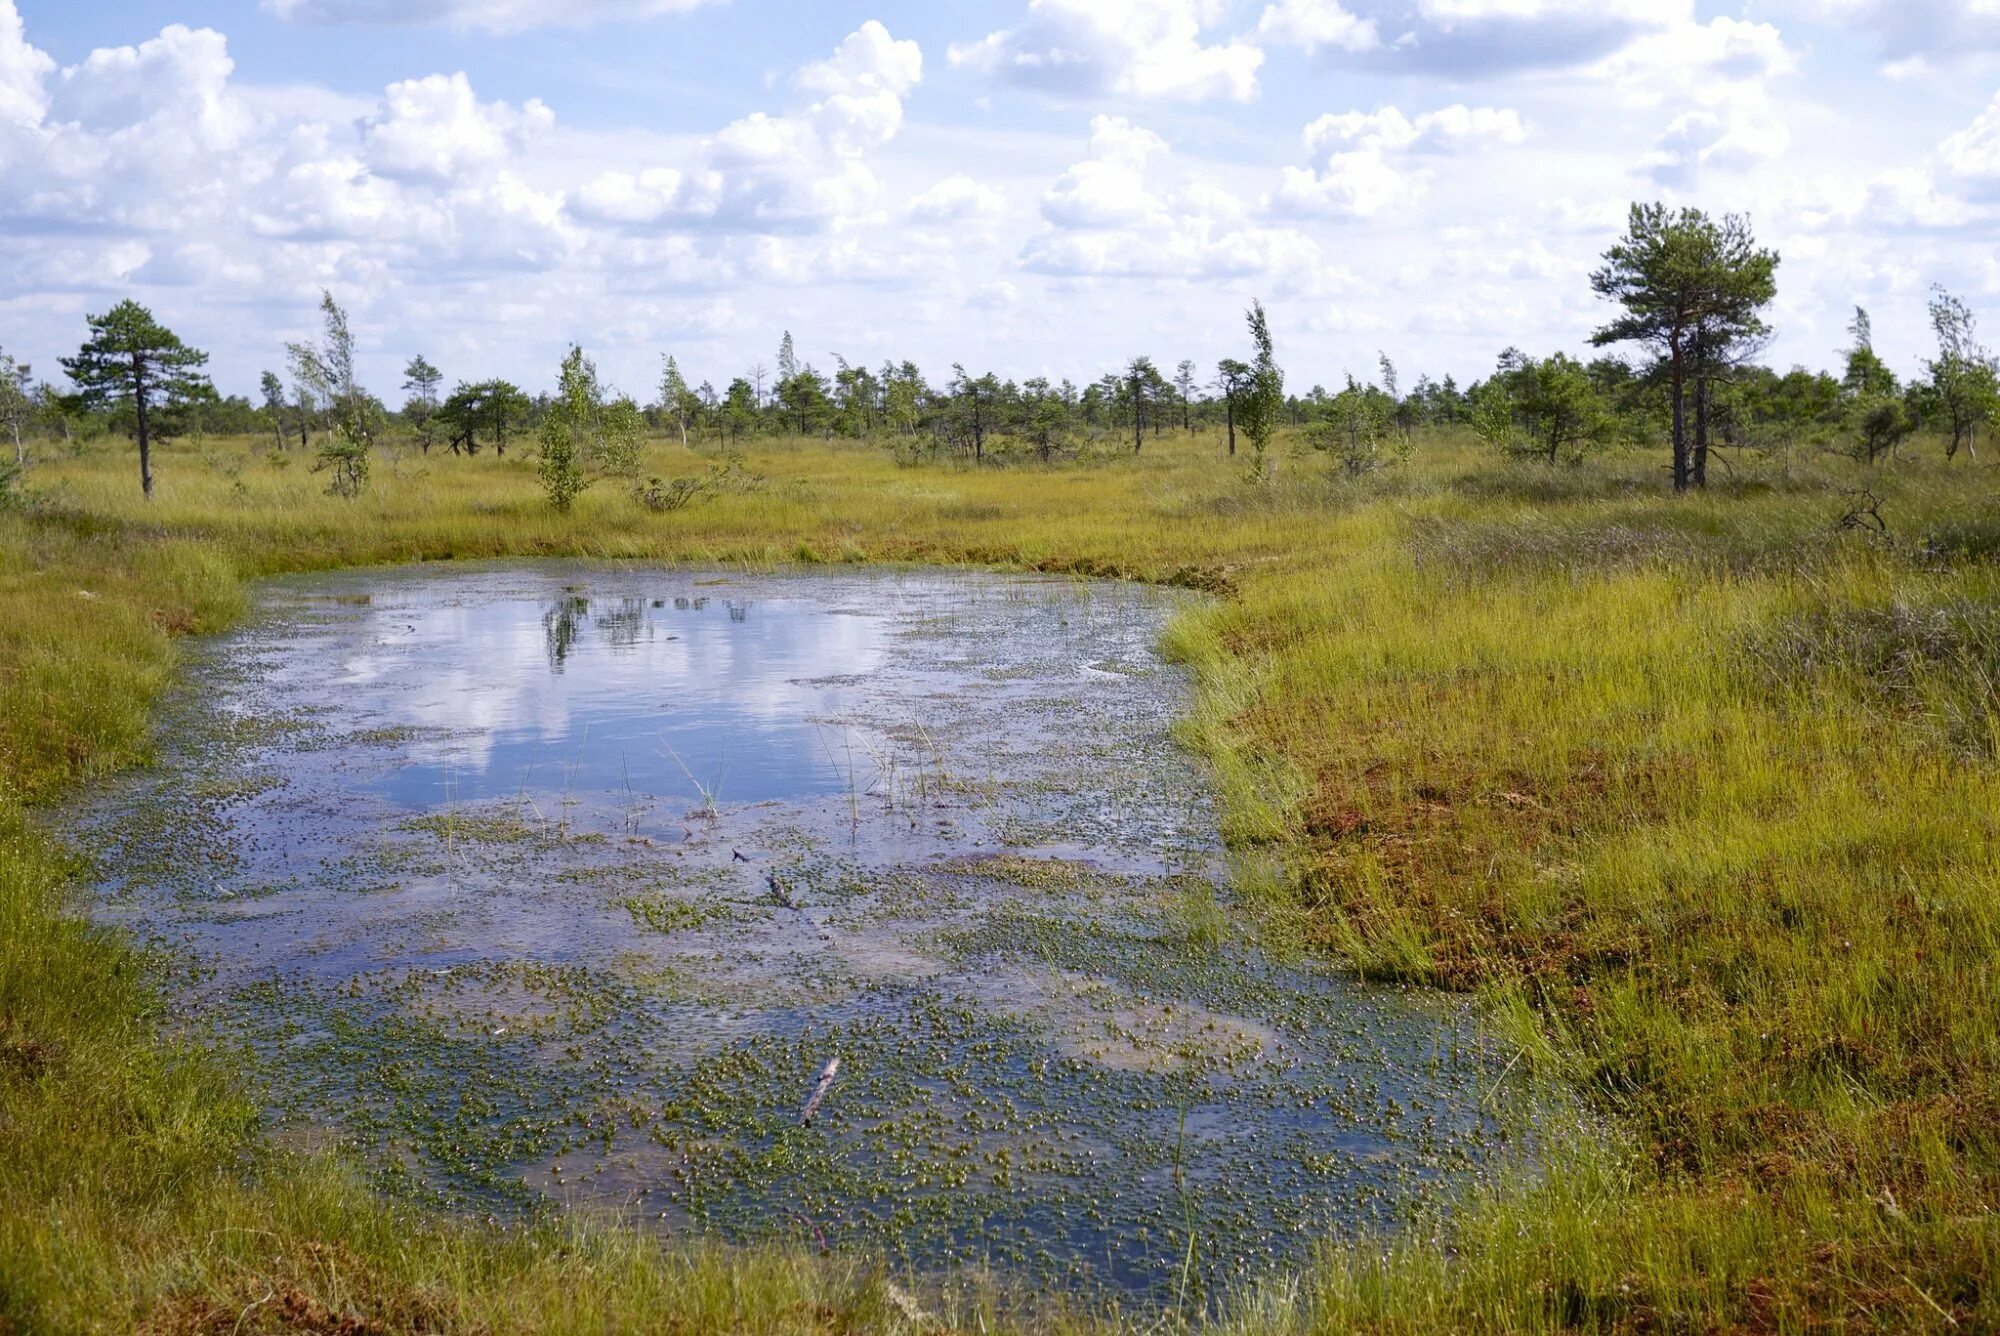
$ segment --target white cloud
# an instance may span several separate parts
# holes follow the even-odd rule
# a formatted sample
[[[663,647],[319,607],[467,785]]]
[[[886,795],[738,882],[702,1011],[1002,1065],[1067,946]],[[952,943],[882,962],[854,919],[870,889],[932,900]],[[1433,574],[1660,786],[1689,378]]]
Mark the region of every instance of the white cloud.
[[[465,73],[437,75],[390,84],[379,109],[361,122],[362,141],[369,165],[378,175],[451,181],[471,171],[497,167],[521,153],[532,139],[554,126],[554,113],[537,99],[517,110],[504,103],[479,104]]]
[[[695,226],[752,232],[808,232],[822,230],[860,212],[878,194],[878,181],[863,159],[895,138],[903,121],[903,100],[922,79],[922,57],[916,43],[894,39],[883,25],[871,20],[844,40],[831,57],[805,66],[793,80],[801,89],[825,95],[796,115],[751,114],[726,126],[700,145],[686,166],[657,166],[602,172],[579,190],[575,208],[584,219],[633,226]]]
[[[1147,216],[1159,206],[1145,187],[1145,169],[1150,159],[1167,154],[1168,147],[1162,138],[1120,117],[1102,116],[1092,119],[1088,155],[1065,171],[1044,197],[1041,208],[1044,219],[1063,228],[1100,228],[1126,226]]]
[[[100,49],[43,81],[46,98],[15,98],[17,114],[0,132],[0,164],[7,168],[6,192],[0,195],[0,216],[38,219],[49,225],[168,229],[211,215],[266,172],[268,165],[257,142],[260,120],[229,86],[232,63],[220,34],[175,25],[140,45]],[[0,33],[13,6],[0,0]]]
[[[1405,164],[1407,157],[1479,152],[1518,145],[1527,139],[1528,127],[1515,109],[1455,105],[1409,117],[1393,106],[1368,113],[1326,114],[1305,127],[1302,136],[1309,158],[1319,159],[1315,167],[1285,167],[1278,185],[1265,202],[1266,212],[1281,218],[1367,218],[1415,205],[1425,193],[1429,172]]]
[[[1258,30],[1265,38],[1307,48],[1324,59],[1367,68],[1443,74],[1460,79],[1496,77],[1524,70],[1565,68],[1604,58],[1642,35],[1693,22],[1694,0],[1369,0],[1352,13],[1333,0],[1282,0],[1265,11]]]
[[[1260,40],[1298,47],[1310,54],[1331,50],[1356,53],[1374,50],[1381,44],[1375,20],[1360,17],[1345,9],[1339,0],[1280,0],[1264,9],[1255,32]]]
[[[158,37],[138,45],[94,50],[83,62],[60,72],[48,110],[49,120],[74,125],[87,132],[114,135],[132,134],[136,127],[149,126],[161,132],[149,137],[161,142],[173,134],[191,134],[199,147],[218,150],[234,148],[249,134],[252,119],[245,105],[227,87],[234,67],[221,33],[171,24]]]
[[[26,41],[23,22],[12,0],[0,0],[0,123],[38,124],[46,111],[48,102],[44,81],[55,68],[55,61]]]
[[[1261,226],[1241,197],[1204,176],[1187,176],[1163,192],[1150,179],[1172,155],[1163,138],[1119,116],[1094,117],[1086,156],[1063,173],[1042,199],[1043,230],[1028,240],[1019,259],[1030,272],[1073,278],[1221,279],[1279,275],[1292,282],[1306,282],[1323,268],[1318,244],[1294,229]]]
[[[262,0],[263,8],[281,18],[302,23],[331,24],[357,23],[447,26],[501,32],[515,32],[547,26],[584,27],[603,22],[643,20],[687,11],[715,0]]]
[[[905,210],[906,216],[919,222],[932,223],[953,222],[998,214],[1006,204],[1000,192],[965,175],[959,174],[945,179],[910,200]]]
[[[1757,88],[1798,71],[1797,58],[1774,25],[1721,17],[1704,24],[1680,23],[1643,36],[1591,68],[1589,75],[1626,102],[1637,105],[1671,104],[1692,101],[1711,103],[1740,95],[1745,88]]]
[[[1209,42],[1209,32],[1229,10],[1225,0],[1029,0],[1027,15],[1020,26],[994,32],[979,41],[948,48],[952,65],[973,69],[1005,84],[1075,97],[1117,94],[1145,99],[1199,101],[1222,99],[1246,101],[1256,95],[1263,51],[1243,41]]]
[[[1397,207],[1413,205],[1423,192],[1423,177],[1404,172],[1388,163],[1378,151],[1363,150],[1331,155],[1319,169],[1285,167],[1280,183],[1266,201],[1266,210],[1274,217],[1297,219],[1355,217],[1373,217]]]
[[[1969,191],[1982,196],[2000,195],[2000,93],[1990,103],[1970,125],[1945,139],[1938,150],[1945,172]]]
[[[882,22],[871,19],[847,37],[829,58],[806,65],[795,78],[799,86],[815,93],[854,96],[879,93],[900,99],[907,96],[921,81],[923,65],[921,50],[916,41],[896,41]]]
[[[1372,113],[1328,114],[1309,124],[1302,133],[1309,152],[1324,152],[1347,148],[1440,153],[1520,144],[1527,138],[1527,129],[1517,110],[1457,104],[1410,118],[1391,105]]]
[[[1743,171],[1781,157],[1792,142],[1789,129],[1780,121],[1769,118],[1753,107],[1727,106],[1716,110],[1699,110],[1683,113],[1671,123],[1643,164],[1657,181],[1667,186],[1684,187],[1691,186],[1704,169]]]

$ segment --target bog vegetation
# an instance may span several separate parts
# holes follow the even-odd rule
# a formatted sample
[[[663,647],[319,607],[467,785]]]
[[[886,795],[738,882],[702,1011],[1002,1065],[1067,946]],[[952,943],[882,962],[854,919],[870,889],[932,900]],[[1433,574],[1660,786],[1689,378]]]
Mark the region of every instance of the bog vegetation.
[[[329,296],[323,338],[263,377],[262,403],[217,397],[172,331],[129,302],[93,322],[65,393],[0,365],[0,425],[15,443],[0,524],[0,1322],[25,1330],[873,1330],[986,1324],[978,1311],[931,1313],[862,1260],[677,1247],[586,1222],[506,1234],[363,1193],[337,1155],[272,1145],[219,1058],[178,1037],[162,1007],[169,989],[132,943],[87,927],[72,867],[38,830],[35,808],[146,753],[149,708],[173,673],[175,636],[228,624],[251,576],[307,566],[539,553],[728,562],[935,560],[1195,584],[1220,596],[1172,632],[1200,687],[1187,733],[1214,761],[1232,847],[1269,873],[1260,920],[1377,978],[1476,991],[1520,1063],[1572,1083],[1607,1120],[1604,1139],[1566,1148],[1543,1178],[1484,1193],[1396,1238],[1329,1249],[1311,1269],[1207,1319],[1238,1330],[1974,1330],[2000,1327],[2000,578],[1995,466],[1978,452],[2000,398],[1971,310],[1942,291],[1929,304],[1936,351],[1902,376],[1875,353],[1865,312],[1834,372],[1760,366],[1780,266],[1742,221],[1640,207],[1593,281],[1608,303],[1596,361],[1508,350],[1476,385],[1376,371],[1299,391],[1262,307],[1252,308],[1243,359],[1165,372],[1144,356],[1087,385],[801,362],[788,335],[775,360],[715,390],[667,357],[648,404],[603,385],[583,349],[569,351],[553,394],[447,376],[416,355],[395,411],[359,386],[346,316]]]

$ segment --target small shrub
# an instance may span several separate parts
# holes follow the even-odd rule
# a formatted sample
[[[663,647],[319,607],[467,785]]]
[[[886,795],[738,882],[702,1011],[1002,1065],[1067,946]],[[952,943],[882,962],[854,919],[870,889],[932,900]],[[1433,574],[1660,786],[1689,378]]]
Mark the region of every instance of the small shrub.
[[[650,478],[634,489],[635,498],[646,508],[656,513],[678,511],[707,496],[710,490],[710,483],[705,479],[689,476],[681,476],[665,481],[657,477]]]
[[[315,471],[331,471],[332,479],[328,489],[330,494],[350,498],[356,497],[365,489],[370,473],[370,443],[365,435],[342,426],[326,434],[317,452]]]

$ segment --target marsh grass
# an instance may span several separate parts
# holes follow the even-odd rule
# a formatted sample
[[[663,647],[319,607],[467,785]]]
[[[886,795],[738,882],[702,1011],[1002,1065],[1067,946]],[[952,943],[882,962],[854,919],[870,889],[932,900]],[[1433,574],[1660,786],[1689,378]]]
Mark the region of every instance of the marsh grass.
[[[33,810],[147,755],[149,713],[175,670],[177,638],[229,625],[257,575],[341,564],[554,555],[772,567],[796,560],[959,563],[1170,582],[1222,595],[1176,622],[1168,645],[1200,684],[1183,736],[1207,751],[1257,923],[1379,979],[1474,990],[1522,1069],[1568,1084],[1613,1131],[1556,1147],[1545,1171],[1475,1188],[1455,1212],[1377,1242],[1335,1246],[1302,1274],[1229,1302],[1226,1330],[1981,1330],[2000,1321],[2000,779],[1995,708],[1996,470],[1911,459],[1871,472],[1838,460],[1742,461],[1708,496],[1666,496],[1653,455],[1621,454],[1570,472],[1496,464],[1460,441],[1426,441],[1411,464],[1356,483],[1288,455],[1272,483],[1249,487],[1206,437],[1083,469],[907,469],[873,448],[771,441],[742,465],[769,482],[663,515],[607,489],[558,518],[541,506],[530,461],[401,457],[361,499],[340,501],[258,443],[164,452],[155,502],[141,503],[123,450],[100,446],[33,468],[25,502],[0,520],[0,1318],[19,1330],[417,1330],[889,1331],[912,1320],[863,1263],[785,1253],[683,1249],[594,1223],[509,1233],[431,1219],[362,1190],[339,1154],[288,1155],[267,1143],[224,1061],[181,1042],[143,957],[77,913],[75,867],[39,833]],[[1848,489],[1881,497],[1885,537],[1838,529]],[[646,467],[665,477],[702,467],[679,448],[654,447]],[[977,1302],[944,1313],[967,1330],[1004,1324]]]

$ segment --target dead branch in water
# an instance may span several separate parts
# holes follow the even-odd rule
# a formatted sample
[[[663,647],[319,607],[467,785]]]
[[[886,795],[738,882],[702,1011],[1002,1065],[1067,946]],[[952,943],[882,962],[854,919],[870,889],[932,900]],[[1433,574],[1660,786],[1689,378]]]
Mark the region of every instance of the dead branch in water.
[[[840,1066],[839,1057],[834,1057],[829,1062],[819,1077],[815,1090],[801,1112],[800,1119],[801,1126],[809,1126],[830,1090],[837,1076]]]

